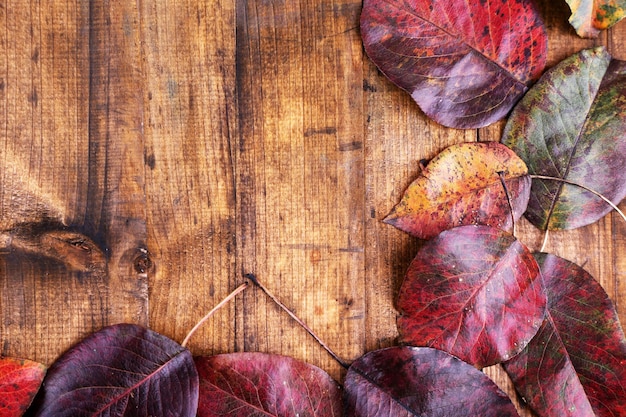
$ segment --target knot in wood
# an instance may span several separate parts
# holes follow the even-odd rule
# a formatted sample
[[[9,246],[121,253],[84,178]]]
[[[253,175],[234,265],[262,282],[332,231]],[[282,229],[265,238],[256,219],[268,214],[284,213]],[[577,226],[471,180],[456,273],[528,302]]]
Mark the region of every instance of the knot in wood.
[[[133,263],[135,271],[138,273],[145,273],[152,268],[153,264],[151,259],[147,250],[143,248],[139,250],[139,254],[135,258]]]

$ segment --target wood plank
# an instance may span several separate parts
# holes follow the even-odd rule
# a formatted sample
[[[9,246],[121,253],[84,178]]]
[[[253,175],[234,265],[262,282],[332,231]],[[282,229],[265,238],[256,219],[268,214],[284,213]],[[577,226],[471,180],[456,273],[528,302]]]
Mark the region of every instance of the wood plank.
[[[102,326],[106,321],[106,278],[104,273],[102,251],[89,239],[84,245],[77,243],[84,231],[84,211],[87,203],[88,141],[89,78],[88,37],[89,10],[78,3],[32,2],[6,2],[0,10],[0,160],[0,296],[2,355],[20,356],[48,363],[77,338]]]
[[[616,212],[610,215],[611,223],[607,227],[611,230],[611,234],[604,236],[611,251],[601,254],[607,263],[606,267],[608,271],[609,279],[614,282],[608,290],[609,294],[616,305],[623,328],[626,324],[626,223]],[[622,60],[626,60],[626,22],[622,21],[610,29],[607,34],[608,36],[607,46],[609,51],[614,58]],[[626,201],[619,206],[622,211],[626,213]],[[605,258],[610,254],[610,259]]]
[[[351,360],[363,351],[365,317],[364,278],[364,153],[362,111],[361,47],[357,29],[360,1],[337,1],[267,2],[254,0],[237,2],[237,43],[240,137],[236,155],[238,211],[238,251],[242,271],[254,274],[287,305],[291,307],[341,357]],[[246,293],[237,327],[241,330],[237,348],[286,354],[320,366],[338,378],[341,368],[298,326],[258,291]]]
[[[109,8],[109,4],[66,3],[50,2],[14,2],[1,9],[2,38],[2,129],[0,180],[0,263],[3,355],[21,356],[48,363],[82,337],[110,323],[129,321],[147,324],[146,274],[137,272],[136,263],[143,255],[145,232],[143,221],[145,206],[142,196],[143,149],[141,143],[141,96],[135,101],[138,73],[130,68],[138,68],[137,18],[130,9]],[[140,157],[141,164],[133,163],[136,155]]]
[[[148,288],[147,267],[150,262],[147,246],[144,152],[144,131],[143,75],[141,49],[141,35],[138,10],[134,2],[91,2],[90,13],[90,51],[89,177],[86,213],[86,223],[93,226],[96,238],[102,241],[107,251],[108,299],[106,316],[109,323],[129,322],[148,325]]]
[[[146,182],[149,246],[154,265],[150,272],[151,302],[150,320],[152,328],[180,342],[197,321],[244,279],[235,272],[235,192],[233,154],[237,145],[237,130],[235,90],[235,49],[234,2],[216,0],[201,2],[180,0],[180,1],[142,2],[143,30],[145,42],[146,79]],[[195,355],[234,351],[235,332],[234,303],[221,311],[192,338],[190,346]]]

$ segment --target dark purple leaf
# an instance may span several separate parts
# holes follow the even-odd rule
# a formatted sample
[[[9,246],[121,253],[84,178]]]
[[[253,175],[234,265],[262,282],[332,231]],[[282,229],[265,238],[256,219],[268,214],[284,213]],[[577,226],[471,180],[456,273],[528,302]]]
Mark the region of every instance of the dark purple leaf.
[[[457,358],[439,350],[428,348],[402,347],[394,347],[368,353],[354,362],[347,373],[345,383],[346,415],[350,417],[408,417],[413,416],[426,417],[510,417],[519,416],[515,408],[508,398],[485,374]]]
[[[192,417],[196,415],[198,399],[198,375],[190,352],[171,339],[145,328],[130,324],[121,324],[107,327],[91,335],[66,352],[50,368],[35,402],[34,416],[74,417],[89,416],[125,416]]]
[[[261,353],[232,353],[194,359],[200,376],[200,397],[198,409],[198,417],[221,416],[239,417],[256,416],[305,417],[336,417],[342,415],[341,391],[339,386],[327,373],[312,365],[288,357]]]
[[[478,367],[488,366],[508,359],[520,352],[537,331],[543,320],[546,298],[542,289],[538,265],[526,247],[511,235],[498,229],[485,226],[464,226],[446,231],[424,245],[410,265],[398,296],[397,306],[401,315],[398,319],[398,328],[403,342],[411,345],[432,347],[446,351]]]
[[[530,174],[553,177],[583,185],[601,194],[617,205],[626,195],[626,97],[626,62],[612,59],[604,48],[582,51],[566,59],[550,70],[531,89],[511,114],[503,134],[503,143],[515,151],[526,163]],[[594,194],[578,186],[565,184],[561,181],[533,179],[526,217],[537,227],[543,229],[572,229],[593,223],[611,211],[611,206]]]
[[[390,80],[409,93],[427,115],[443,125],[460,128],[475,128],[484,126],[503,118],[521,97],[531,82],[539,77],[546,63],[547,38],[545,28],[530,0],[503,1],[499,0],[484,0],[478,1],[456,0],[435,1],[429,0],[364,0],[361,18],[361,33],[367,54]]]
[[[575,264],[553,255],[537,254],[537,258],[543,274],[548,300],[548,307],[545,321],[536,336],[520,354],[505,364],[505,368],[511,377],[518,391],[532,407],[543,417],[573,416],[578,417],[607,417],[626,416],[626,340],[613,305],[605,291],[587,272]]]

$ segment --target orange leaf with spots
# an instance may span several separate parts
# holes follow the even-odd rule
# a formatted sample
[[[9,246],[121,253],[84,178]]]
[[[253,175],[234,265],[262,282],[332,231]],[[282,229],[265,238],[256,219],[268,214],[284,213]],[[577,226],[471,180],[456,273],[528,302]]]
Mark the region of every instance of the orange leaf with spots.
[[[575,28],[578,35],[587,38],[596,38],[602,30],[609,28],[624,18],[626,11],[626,0],[566,0],[572,12],[569,22]]]
[[[475,142],[454,145],[447,148],[439,154],[426,166],[418,177],[407,189],[401,201],[383,221],[421,239],[429,239],[444,231],[457,226],[477,224],[492,226],[507,230],[513,227],[513,218],[518,219],[526,209],[529,197],[531,181],[525,163],[512,151],[504,145],[494,142]]]

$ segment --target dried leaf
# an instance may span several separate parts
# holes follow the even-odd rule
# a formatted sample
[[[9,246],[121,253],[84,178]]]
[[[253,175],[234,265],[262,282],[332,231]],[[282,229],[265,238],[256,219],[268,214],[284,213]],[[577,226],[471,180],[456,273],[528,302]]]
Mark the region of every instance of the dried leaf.
[[[28,360],[13,358],[0,358],[0,416],[5,417],[17,417],[22,416],[31,403],[39,389],[44,377],[46,370],[45,365]]]
[[[34,416],[74,417],[87,416],[121,416],[160,416],[195,417],[198,401],[198,375],[190,352],[169,338],[137,325],[121,324],[107,327],[89,336],[61,356],[50,368],[34,404]]]
[[[626,93],[626,62],[612,59],[603,47],[582,51],[566,59],[546,73],[528,93],[514,110],[505,128],[502,142],[516,152],[525,162],[531,175],[540,175],[559,178],[582,185],[601,194],[616,204],[626,197]],[[560,181],[534,179],[526,216],[537,227],[543,229],[571,229],[594,223],[612,210],[611,206],[592,193],[574,185],[565,184]]]
[[[599,35],[600,31],[608,28],[620,21],[624,16],[626,9],[626,1],[622,0],[566,0],[572,12],[569,22],[575,28],[578,35],[582,37],[591,38],[595,38]]]
[[[537,79],[545,66],[547,43],[546,30],[530,0],[507,1],[497,0],[468,1],[464,0],[433,1],[429,0],[364,0],[361,18],[361,32],[366,52],[372,60],[390,80],[409,93],[427,115],[445,126],[461,128],[476,128],[490,124],[504,117],[521,97],[531,82]]]
[[[525,163],[505,146],[495,142],[473,142],[450,146],[437,155],[424,169],[415,181],[408,187],[401,201],[383,221],[421,239],[429,239],[448,229],[461,225],[482,224],[509,230],[512,228],[511,208],[508,201],[507,194],[510,198],[515,220],[519,219],[526,209],[530,192],[530,181]],[[503,173],[506,185],[506,191],[502,184],[499,173]]]
[[[339,386],[328,374],[314,366],[288,357],[261,353],[232,353],[194,359],[200,376],[200,397],[197,417],[222,416],[240,417],[255,416],[270,416],[293,417],[299,416],[334,417],[342,415],[341,391]]]
[[[543,275],[548,301],[548,307],[545,321],[536,336],[520,354],[505,364],[505,368],[511,377],[518,391],[542,417],[610,417],[626,415],[626,340],[613,304],[601,286],[581,267],[554,255],[538,254],[537,258]]]
[[[509,399],[485,374],[445,352],[429,348],[401,347],[394,347],[368,353],[354,362],[347,373],[345,383],[347,417],[407,417],[411,416],[446,417],[514,417],[519,415]]]
[[[520,352],[535,334],[543,321],[546,299],[541,287],[539,269],[536,262],[526,247],[509,234],[497,229],[485,226],[463,226],[441,233],[437,238],[426,242],[410,265],[398,296],[397,307],[401,315],[398,319],[398,327],[402,342],[412,345],[432,347],[446,351],[478,367],[490,366],[508,359]]]

